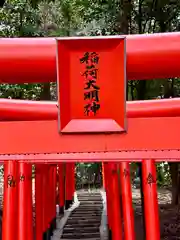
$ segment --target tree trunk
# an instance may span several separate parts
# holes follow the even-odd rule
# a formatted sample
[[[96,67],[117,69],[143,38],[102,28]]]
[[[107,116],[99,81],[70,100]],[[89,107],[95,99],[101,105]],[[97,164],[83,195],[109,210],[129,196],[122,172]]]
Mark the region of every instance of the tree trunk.
[[[50,83],[44,83],[46,84],[42,84],[41,92],[40,96],[40,100],[51,100],[50,85]]]
[[[172,181],[172,204],[174,205],[178,205],[178,195],[179,189],[178,191],[179,186],[178,181],[178,168],[176,163],[174,162],[170,163],[169,164],[170,168],[170,172]]]

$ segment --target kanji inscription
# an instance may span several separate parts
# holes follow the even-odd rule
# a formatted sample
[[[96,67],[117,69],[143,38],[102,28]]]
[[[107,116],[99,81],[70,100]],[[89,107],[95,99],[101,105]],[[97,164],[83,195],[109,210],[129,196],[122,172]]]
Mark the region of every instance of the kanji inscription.
[[[87,117],[88,116],[92,114],[95,116],[98,112],[100,108],[99,95],[100,87],[97,85],[98,71],[99,55],[95,52],[85,52],[84,56],[81,58],[80,59],[80,63],[85,65],[85,70],[82,74],[82,75],[84,78],[85,83],[84,86],[84,102],[85,100],[84,109],[84,113]]]

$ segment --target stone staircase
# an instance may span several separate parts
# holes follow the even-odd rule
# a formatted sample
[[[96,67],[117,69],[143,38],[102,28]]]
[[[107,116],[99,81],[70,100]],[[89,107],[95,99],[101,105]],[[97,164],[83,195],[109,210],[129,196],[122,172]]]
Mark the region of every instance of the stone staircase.
[[[80,201],[79,207],[73,210],[66,223],[63,229],[63,233],[62,234],[61,239],[66,240],[78,239],[91,240],[100,240],[100,233],[101,217],[102,213],[103,205],[101,194],[100,192],[96,191],[97,192],[79,191],[81,192],[77,192],[77,196],[79,203]]]

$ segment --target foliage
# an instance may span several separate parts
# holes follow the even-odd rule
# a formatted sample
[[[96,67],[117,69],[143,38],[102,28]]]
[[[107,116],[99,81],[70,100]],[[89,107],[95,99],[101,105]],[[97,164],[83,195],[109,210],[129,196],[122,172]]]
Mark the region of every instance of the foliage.
[[[76,164],[76,185],[77,189],[87,187],[97,187],[102,186],[102,179],[101,164],[97,163],[80,163]]]

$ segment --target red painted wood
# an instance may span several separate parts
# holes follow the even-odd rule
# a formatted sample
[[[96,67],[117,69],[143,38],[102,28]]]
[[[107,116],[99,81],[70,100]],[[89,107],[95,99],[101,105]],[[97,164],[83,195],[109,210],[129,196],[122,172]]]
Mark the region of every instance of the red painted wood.
[[[102,170],[101,174],[102,174],[103,187],[105,190],[106,183],[105,172],[104,168],[104,164],[103,161],[101,166]]]
[[[60,208],[64,208],[65,202],[64,203],[65,199],[65,195],[64,197],[65,193],[65,189],[64,174],[64,165],[63,163],[59,163],[58,167],[59,165],[59,206]]]
[[[57,102],[39,101],[20,100],[8,99],[0,99],[0,121],[25,121],[48,120],[57,120],[58,116],[58,111]],[[126,102],[127,114],[127,118],[142,118],[149,117],[147,118],[160,117],[175,117],[180,116],[180,98],[175,98],[171,99],[148,100],[142,101],[130,101]]]
[[[34,231],[33,224],[33,210],[32,193],[32,166],[31,164],[27,164],[27,180],[29,180],[25,183],[27,183],[27,197],[26,195],[27,201],[27,217],[26,215],[28,228],[27,231],[27,240],[33,240],[34,238],[34,233],[33,229]]]
[[[71,186],[72,184],[71,189],[72,200],[74,200],[74,194],[76,190],[75,187],[76,187],[76,183],[75,170],[75,163],[71,163]]]
[[[28,168],[27,163],[20,162],[19,164],[18,162],[18,178],[17,182],[18,192],[18,238],[16,239],[20,240],[29,239],[28,236],[28,228],[31,228],[32,226],[32,222],[30,227],[28,224],[28,218],[29,202],[28,195],[29,190],[28,179]]]
[[[18,220],[17,222],[18,216],[18,202],[17,177],[18,165],[16,161],[7,161],[4,165],[4,198],[3,215],[2,234],[2,239],[5,240],[17,240],[18,238]],[[11,186],[7,183],[11,183]],[[10,181],[7,180],[9,179]]]
[[[124,226],[124,235],[126,240],[135,240],[134,218],[134,215],[132,203],[132,194],[131,187],[130,170],[129,163],[127,162],[122,162],[120,163],[119,164],[120,176],[121,188],[123,212]]]
[[[57,121],[53,121],[15,122],[1,122],[0,127],[0,132],[3,140],[0,146],[0,154],[14,154],[37,153],[50,153],[77,152],[122,151],[132,151],[136,150],[140,151],[149,150],[149,151],[156,150],[180,150],[180,145],[179,140],[180,130],[179,126],[180,116],[175,118],[162,118],[151,118],[128,119],[128,134],[94,135],[59,135],[57,129]]]
[[[43,233],[47,232],[48,228],[49,228],[49,224],[48,220],[50,208],[49,210],[49,197],[48,199],[49,191],[48,193],[47,188],[49,181],[48,176],[48,172],[47,165],[45,165],[43,166],[42,181],[42,198],[43,214]]]
[[[43,236],[43,204],[42,199],[43,201],[42,194],[42,182],[43,184],[42,177],[42,166],[37,164],[36,165],[35,182],[35,201],[36,223],[35,234],[36,232],[36,240],[42,240]]]
[[[72,194],[73,188],[72,183],[73,185],[72,177],[73,177],[72,173],[73,175],[72,170],[72,164],[74,163],[66,163],[65,172],[66,170],[65,175],[65,200],[71,201],[73,196]]]
[[[126,90],[125,92],[126,87],[125,42],[124,37],[119,36],[105,37],[98,38],[79,38],[77,41],[77,38],[63,38],[57,39],[57,66],[58,88],[59,116],[58,121],[59,131],[63,133],[88,132],[121,132],[126,130]],[[80,59],[84,58],[86,52],[90,54],[94,53],[97,54],[98,61],[97,63],[91,62],[91,54],[88,61],[81,64]],[[97,92],[98,97],[90,97],[90,99],[84,99],[84,94],[96,89],[92,86],[99,86]],[[91,111],[92,102],[100,106],[95,115]],[[85,90],[88,86],[87,82],[92,80],[95,82],[89,85],[89,89]],[[87,66],[91,67],[94,66],[93,68],[87,70]],[[90,105],[87,110],[84,107],[88,105]],[[92,57],[92,61],[97,59]],[[90,111],[87,116],[86,111]]]
[[[45,82],[56,81],[56,43],[55,39],[51,38],[1,38],[0,47],[0,64],[1,68],[0,70],[1,82],[15,83],[34,82]],[[126,43],[127,47],[127,75],[128,79],[151,79],[158,78],[156,79],[165,78],[176,77],[180,76],[180,64],[179,60],[180,52],[180,32],[174,33],[132,35],[128,35]]]
[[[121,217],[122,213],[121,214],[120,199],[120,189],[118,173],[118,167],[117,163],[108,163],[108,167],[110,172],[109,175],[109,181],[111,181],[110,188],[110,195],[111,203],[110,201],[111,206],[112,214],[111,212],[112,222],[111,226],[112,228],[112,239],[114,240],[118,240],[122,239],[122,221]]]
[[[111,161],[122,162],[122,161],[129,162],[141,162],[141,158],[145,159],[156,158],[156,162],[168,161],[169,162],[176,162],[180,161],[180,151],[178,150],[148,150],[138,151],[134,150],[136,151],[127,151],[101,152],[97,152],[89,153],[91,152],[81,153],[64,153],[58,154],[60,153],[50,154],[45,153],[43,154],[17,154],[1,155],[0,153],[0,163],[3,163],[9,160],[18,160],[26,162],[37,163],[41,163],[58,164],[64,162],[72,163],[79,162],[109,162],[111,158],[113,160]]]
[[[56,165],[54,166],[52,166],[52,214],[51,221],[55,219],[56,217],[56,189],[57,185],[56,182],[57,184],[56,180],[57,176],[57,172]]]
[[[142,162],[143,182],[144,203],[145,222],[146,232],[146,240],[160,240],[160,231],[159,216],[158,199],[157,195],[156,176],[156,170],[155,161],[153,160],[143,160]]]
[[[106,190],[106,204],[108,219],[107,218],[108,222],[108,227],[111,233],[112,229],[113,220],[112,217],[112,207],[111,200],[112,202],[111,195],[111,182],[112,184],[110,177],[110,169],[108,163],[105,163],[104,166],[104,173],[106,181],[105,192]]]

